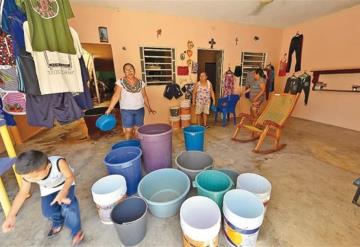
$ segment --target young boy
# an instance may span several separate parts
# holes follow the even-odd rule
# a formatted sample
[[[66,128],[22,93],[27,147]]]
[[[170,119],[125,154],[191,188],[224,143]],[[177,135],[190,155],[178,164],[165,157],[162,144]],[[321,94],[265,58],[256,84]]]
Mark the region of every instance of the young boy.
[[[206,128],[208,128],[207,119],[209,114],[209,110],[211,102],[211,97],[215,105],[215,97],[211,82],[207,80],[207,76],[205,72],[200,73],[200,80],[195,86],[193,93],[193,105],[195,105],[195,112],[197,116],[197,124],[200,124],[201,113],[203,116],[203,123]]]
[[[64,225],[71,230],[72,240],[72,246],[78,245],[84,239],[84,234],[81,228],[79,205],[74,192],[75,189],[74,176],[72,169],[67,163],[64,158],[57,156],[53,156],[49,157],[41,151],[32,150],[19,154],[16,161],[15,168],[16,172],[21,175],[23,179],[21,188],[14,200],[13,204],[7,217],[2,226],[3,232],[6,233],[14,229],[16,220],[16,216],[30,192],[31,187],[31,183],[37,183],[40,187],[42,214],[52,222],[51,228],[48,234],[49,237],[59,233],[62,229]]]

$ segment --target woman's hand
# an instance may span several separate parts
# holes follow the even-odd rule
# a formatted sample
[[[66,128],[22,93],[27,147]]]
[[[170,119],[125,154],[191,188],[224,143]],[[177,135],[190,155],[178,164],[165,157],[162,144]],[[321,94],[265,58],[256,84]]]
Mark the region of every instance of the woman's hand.
[[[7,233],[11,231],[15,228],[16,219],[15,216],[8,216],[4,222],[2,226],[2,229],[3,233]]]
[[[108,108],[105,113],[107,115],[109,115],[110,114],[112,110],[109,108]]]
[[[149,114],[156,114],[157,112],[151,108],[148,108]]]

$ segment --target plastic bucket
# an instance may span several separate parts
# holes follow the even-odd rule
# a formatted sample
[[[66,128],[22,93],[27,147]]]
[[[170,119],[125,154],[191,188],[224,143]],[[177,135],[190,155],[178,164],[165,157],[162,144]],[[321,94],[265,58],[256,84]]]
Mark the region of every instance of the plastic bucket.
[[[180,114],[180,107],[176,106],[172,107],[170,107],[170,115],[173,117],[178,117]]]
[[[94,202],[95,202],[101,222],[105,224],[113,224],[110,216],[112,210],[114,206],[122,200],[126,198],[126,193],[127,189],[126,185],[126,181],[124,177],[120,175],[110,175],[100,179],[94,183],[91,189]]]
[[[141,181],[138,188],[138,192],[139,196],[143,198],[148,203],[150,211],[154,216],[162,218],[170,217],[175,215],[179,210],[181,205],[185,199],[190,189],[190,181],[186,174],[176,169],[168,168],[154,171],[146,175]]]
[[[178,155],[175,160],[177,167],[188,175],[191,181],[193,181],[198,173],[202,171],[207,169],[211,169],[213,166],[213,158],[208,154],[204,152],[198,151],[184,151]]]
[[[211,199],[216,202],[220,209],[222,208],[223,202],[223,198],[226,192],[230,190],[234,185],[230,177],[223,173],[215,170],[206,170],[199,173],[195,178],[193,183],[193,187],[197,188],[198,195],[205,196]]]
[[[182,100],[180,103],[180,107],[183,108],[190,108],[191,106],[191,101],[189,100]]]
[[[263,221],[264,215],[264,207],[260,199],[259,199],[252,193],[244,190],[236,189],[230,191],[225,194],[224,199],[223,207],[224,219],[224,229],[225,237],[229,245],[229,246],[254,247],[256,246],[257,237],[259,232],[260,227]]]
[[[172,166],[172,129],[170,125],[166,124],[149,124],[143,126],[138,129],[138,138],[140,139],[141,147],[143,152],[144,166],[145,170],[148,172],[163,168],[168,168]]]
[[[127,194],[130,196],[137,192],[137,188],[139,183],[141,179],[141,158],[142,152],[140,148],[136,147],[121,147],[111,151],[105,156],[104,163],[106,166],[109,174],[118,174],[124,176],[126,181],[127,189]]]
[[[265,208],[265,212],[270,201],[271,191],[272,187],[270,182],[264,177],[257,174],[251,173],[244,173],[240,175],[239,175],[237,179],[237,183],[236,188],[238,189],[242,189],[250,192],[256,195],[263,203]]]
[[[170,123],[173,129],[180,129],[181,126],[180,121],[180,116],[176,117],[170,117]]]
[[[189,107],[183,108],[183,106],[180,110],[180,115],[190,115],[191,113],[191,108]]]
[[[181,124],[182,128],[188,127],[191,123],[191,115],[180,115],[181,120]]]
[[[186,151],[192,151],[190,150],[200,151],[204,151],[204,139],[205,127],[198,125],[192,125],[185,128],[184,127],[183,133],[184,131],[185,147]]]
[[[230,177],[233,182],[234,185],[237,184],[237,179],[239,175],[240,174],[236,171],[229,169],[215,169],[217,170],[224,173]]]
[[[141,242],[144,238],[146,234],[147,220],[147,206],[146,202],[142,199],[138,197],[131,197],[121,202],[115,206],[111,213],[111,218],[114,223],[118,236],[121,242],[126,246],[132,246],[136,245]]]
[[[127,140],[121,141],[113,145],[112,146],[112,150],[122,147],[127,147],[132,146],[141,148],[140,147],[140,141],[137,139],[130,139],[132,140]]]
[[[99,130],[96,126],[96,122],[98,118],[105,114],[107,107],[96,107],[98,108],[93,108],[86,111],[85,111],[84,115],[84,119],[86,126],[88,130],[88,135],[91,137],[96,138],[101,136],[105,133],[103,131]],[[120,119],[120,117],[119,110],[115,108],[114,110],[115,116],[116,118]]]
[[[183,233],[183,247],[199,247],[214,246],[218,246],[218,237],[221,226],[221,214],[220,210],[215,202],[206,197],[199,196],[195,196],[186,200],[182,205],[180,211],[180,218],[181,226]]]

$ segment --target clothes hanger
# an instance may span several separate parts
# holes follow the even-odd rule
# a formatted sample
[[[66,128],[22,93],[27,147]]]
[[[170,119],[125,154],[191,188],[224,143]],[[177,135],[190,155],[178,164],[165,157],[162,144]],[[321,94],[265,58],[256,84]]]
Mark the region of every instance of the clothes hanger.
[[[228,67],[228,71],[225,73],[233,73],[230,67]]]
[[[295,36],[297,37],[301,35],[300,34],[299,31],[297,31]]]

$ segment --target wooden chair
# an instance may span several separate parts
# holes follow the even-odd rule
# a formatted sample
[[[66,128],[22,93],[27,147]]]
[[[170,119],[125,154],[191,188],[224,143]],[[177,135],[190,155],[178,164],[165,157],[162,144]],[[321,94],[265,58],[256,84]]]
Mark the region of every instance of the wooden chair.
[[[278,151],[285,147],[287,144],[280,144],[281,132],[284,124],[291,114],[298,100],[300,94],[295,95],[289,94],[274,94],[270,99],[267,105],[264,110],[258,118],[259,119],[252,119],[251,115],[244,113],[240,114],[240,122],[237,127],[232,139],[239,142],[249,142],[254,140],[259,139],[257,144],[252,152],[266,154]],[[267,136],[274,138],[274,146],[272,149],[264,150],[260,150]],[[237,136],[241,128],[244,128],[250,131],[252,136],[250,139],[244,140],[238,139]]]

